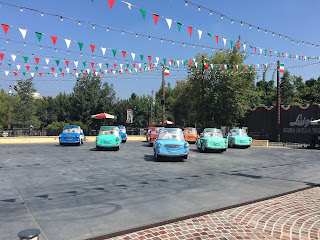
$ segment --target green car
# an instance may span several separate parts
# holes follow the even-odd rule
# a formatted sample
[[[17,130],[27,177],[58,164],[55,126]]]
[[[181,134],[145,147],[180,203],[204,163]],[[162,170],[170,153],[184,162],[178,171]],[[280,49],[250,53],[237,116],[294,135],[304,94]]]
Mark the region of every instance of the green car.
[[[102,126],[100,129],[99,134],[96,138],[96,148],[99,149],[112,149],[119,150],[121,145],[121,137],[119,133],[119,128],[115,126]]]
[[[221,152],[226,151],[228,144],[228,137],[223,137],[221,130],[216,128],[205,128],[204,130],[196,140],[196,142],[197,148],[201,150],[201,152],[206,152],[207,150],[211,150]]]
[[[229,147],[244,147],[246,148],[251,146],[252,142],[252,138],[248,136],[246,131],[243,129],[232,129],[231,131],[231,135],[229,136],[228,143]]]

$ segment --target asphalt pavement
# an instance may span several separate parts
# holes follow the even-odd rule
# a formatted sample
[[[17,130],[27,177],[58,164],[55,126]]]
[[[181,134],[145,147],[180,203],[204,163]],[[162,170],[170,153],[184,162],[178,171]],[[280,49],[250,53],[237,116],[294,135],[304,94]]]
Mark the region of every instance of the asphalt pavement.
[[[0,145],[0,239],[16,239],[19,231],[28,228],[41,228],[45,234],[40,239],[60,240],[65,239],[84,239],[166,220],[274,195],[320,183],[320,150],[252,147],[248,149],[229,149],[223,153],[200,153],[193,144],[188,158],[185,162],[156,162],[153,156],[153,150],[144,142],[134,141],[123,144],[120,151],[96,151],[94,143],[86,143],[82,146],[61,146],[54,144]]]

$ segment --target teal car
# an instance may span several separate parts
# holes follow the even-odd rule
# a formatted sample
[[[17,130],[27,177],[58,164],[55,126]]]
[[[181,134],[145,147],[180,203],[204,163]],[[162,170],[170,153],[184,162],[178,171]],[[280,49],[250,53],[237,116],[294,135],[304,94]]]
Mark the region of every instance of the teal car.
[[[115,126],[102,126],[100,129],[99,134],[96,138],[96,148],[99,149],[112,149],[119,150],[121,145],[121,137],[119,133],[119,128]]]
[[[247,148],[251,146],[252,142],[252,138],[248,136],[246,131],[243,129],[233,129],[231,130],[231,134],[228,138],[228,144],[230,148],[235,147],[242,147]]]
[[[228,146],[228,137],[223,137],[221,130],[216,128],[205,128],[196,141],[197,148],[201,150],[201,152],[205,152],[209,150],[220,152],[226,151],[226,150]]]

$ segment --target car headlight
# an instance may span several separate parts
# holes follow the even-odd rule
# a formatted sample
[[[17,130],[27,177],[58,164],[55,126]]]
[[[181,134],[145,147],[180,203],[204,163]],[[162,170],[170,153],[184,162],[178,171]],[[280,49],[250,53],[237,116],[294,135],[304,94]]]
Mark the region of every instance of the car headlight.
[[[209,139],[206,139],[206,142],[209,142]]]
[[[75,136],[78,138],[79,138],[79,135]]]
[[[116,141],[119,141],[119,138],[116,138]]]
[[[163,145],[160,143],[158,143],[157,146],[160,147]]]
[[[189,147],[189,143],[185,143],[185,147]]]
[[[60,133],[59,138],[61,138],[61,134]]]
[[[99,137],[97,137],[96,140],[99,140]]]
[[[252,138],[250,138],[250,141],[252,141]]]

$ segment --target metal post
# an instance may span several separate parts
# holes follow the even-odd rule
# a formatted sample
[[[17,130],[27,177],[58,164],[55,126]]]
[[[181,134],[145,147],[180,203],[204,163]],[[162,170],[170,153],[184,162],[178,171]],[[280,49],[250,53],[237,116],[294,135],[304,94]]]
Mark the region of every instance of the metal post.
[[[202,81],[202,85],[201,100],[201,106],[202,104],[201,108],[203,116],[201,119],[201,126],[202,128],[206,127],[204,125],[204,121],[205,117],[204,110],[205,103],[204,102],[204,55],[202,55],[202,75],[201,73]]]
[[[281,138],[280,140],[280,61],[277,61],[277,142],[280,142]]]
[[[162,125],[164,128],[165,110],[165,87],[164,72],[164,64],[162,67],[162,89],[163,91],[161,103],[162,103]]]
[[[11,124],[11,94],[12,96],[11,84],[9,87],[9,93],[8,91],[9,99],[8,114],[8,133],[10,136],[9,132],[10,134]]]

